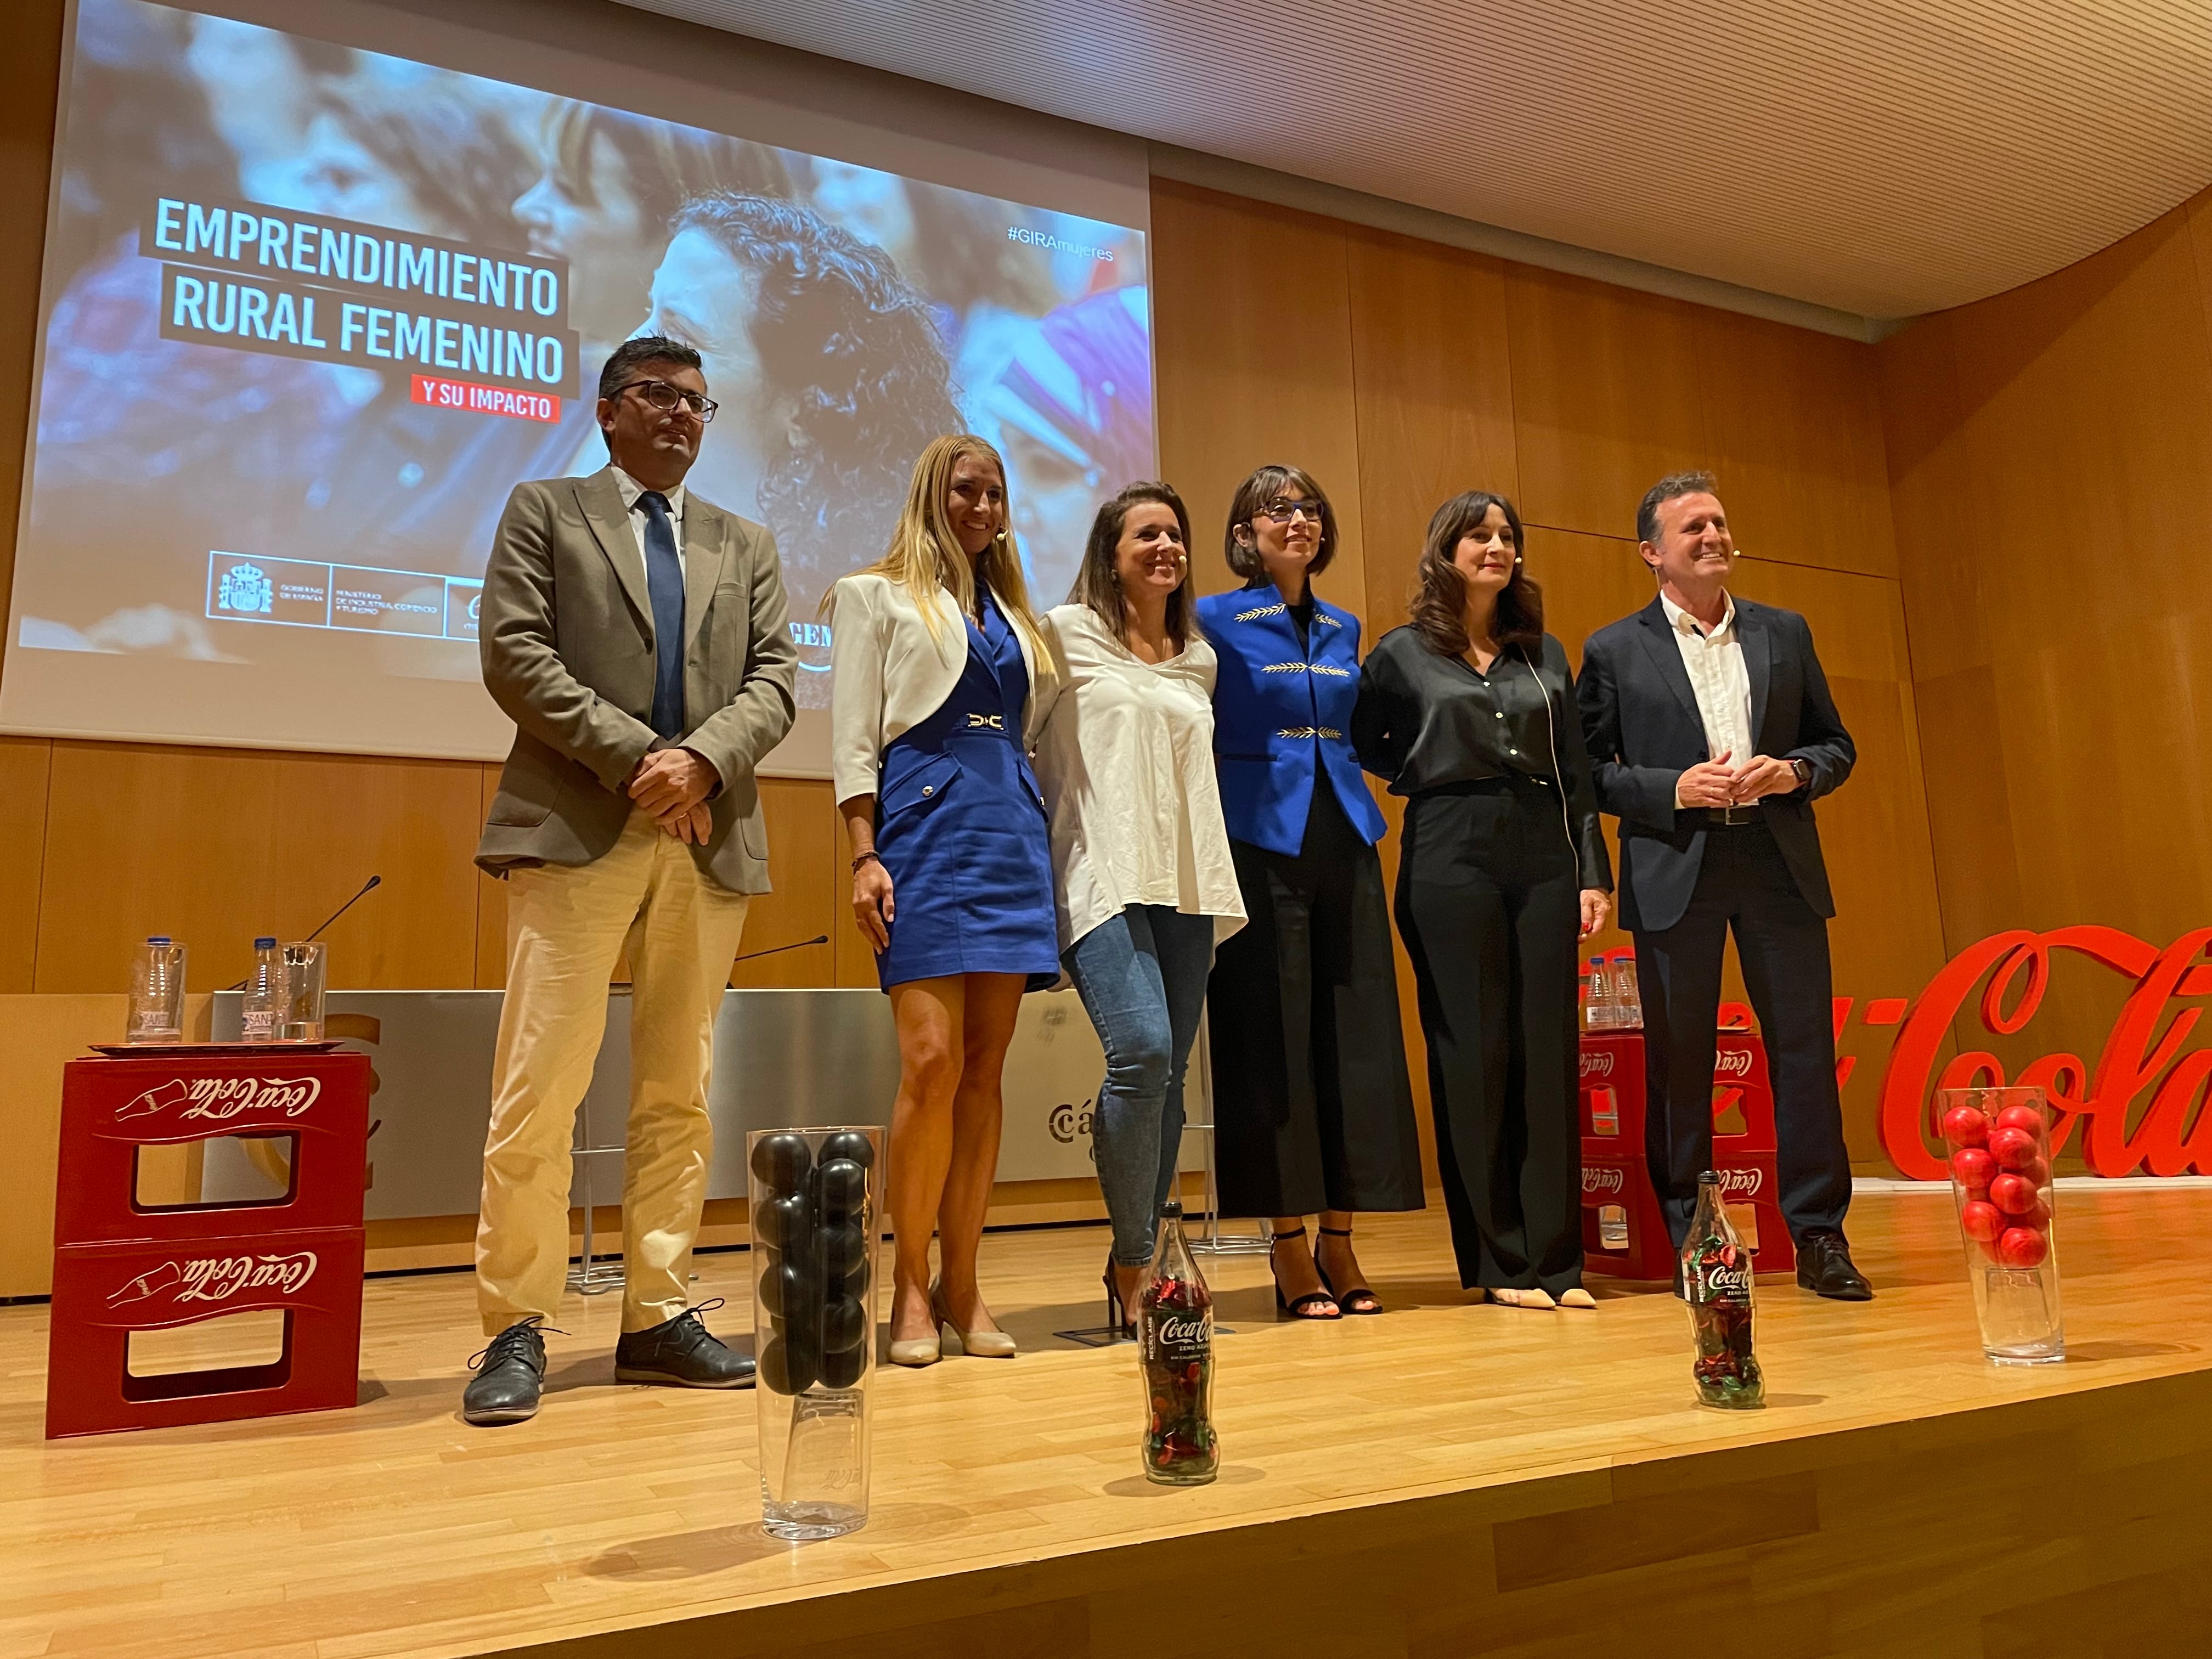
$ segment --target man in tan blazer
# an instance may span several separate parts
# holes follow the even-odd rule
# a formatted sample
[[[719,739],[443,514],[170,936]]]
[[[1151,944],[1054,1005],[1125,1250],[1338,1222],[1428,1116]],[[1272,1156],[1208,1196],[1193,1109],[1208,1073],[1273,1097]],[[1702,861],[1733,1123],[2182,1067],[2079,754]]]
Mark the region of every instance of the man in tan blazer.
[[[588,477],[522,483],[514,491],[494,541],[481,607],[481,659],[487,689],[519,728],[477,855],[479,866],[509,882],[507,979],[497,1045],[476,1257],[479,1308],[489,1343],[465,1394],[464,1417],[474,1423],[517,1422],[536,1413],[546,1363],[540,1327],[553,1318],[568,1270],[571,1131],[605,1029],[608,980],[626,945],[632,975],[632,1070],[623,1198],[625,1293],[617,1378],[700,1388],[750,1383],[753,1358],[716,1340],[687,1303],[686,1273],[702,1206],[712,1134],[707,1105],[712,1025],[740,939],[750,894],[769,890],[755,768],[792,726],[796,656],[771,532],[686,493],[683,485],[714,411],[696,351],[671,339],[646,336],[617,347],[601,375],[598,414],[611,465]]]

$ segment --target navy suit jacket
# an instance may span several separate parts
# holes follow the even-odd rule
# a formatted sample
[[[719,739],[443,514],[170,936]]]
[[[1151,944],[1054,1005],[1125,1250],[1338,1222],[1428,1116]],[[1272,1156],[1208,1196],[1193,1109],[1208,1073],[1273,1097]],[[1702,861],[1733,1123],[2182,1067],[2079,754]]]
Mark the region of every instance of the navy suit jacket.
[[[1316,599],[1310,654],[1276,587],[1262,584],[1199,599],[1200,624],[1219,659],[1214,700],[1216,754],[1221,798],[1229,834],[1236,839],[1289,857],[1300,852],[1317,780],[1327,778],[1351,823],[1370,845],[1381,840],[1386,824],[1367,787],[1349,735],[1359,685],[1359,621],[1355,616]]]
[[[1694,693],[1659,598],[1643,610],[1599,631],[1587,641],[1577,690],[1600,808],[1620,817],[1620,922],[1632,930],[1662,931],[1682,920],[1695,890],[1708,832],[1702,811],[1678,811],[1674,804],[1679,775],[1711,757]],[[1834,704],[1804,617],[1792,611],[1738,599],[1734,601],[1750,690],[1754,750],[1762,756],[1807,762],[1811,781],[1795,793],[1765,796],[1760,804],[1765,820],[1805,901],[1824,918],[1836,914],[1811,802],[1843,784],[1856,763],[1856,748]]]

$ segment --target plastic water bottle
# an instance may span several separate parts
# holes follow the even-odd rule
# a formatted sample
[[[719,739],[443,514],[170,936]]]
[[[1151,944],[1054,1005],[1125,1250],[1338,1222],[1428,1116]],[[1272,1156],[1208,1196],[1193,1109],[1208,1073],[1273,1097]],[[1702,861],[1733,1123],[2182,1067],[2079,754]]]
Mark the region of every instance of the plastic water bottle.
[[[1616,1028],[1641,1030],[1643,1027],[1639,989],[1633,951],[1621,951],[1615,953],[1609,976],[1616,1010]]]
[[[241,1003],[241,1039],[247,1042],[269,1042],[276,1040],[280,1013],[284,999],[283,965],[276,939],[264,935],[254,940],[255,960],[244,988]]]
[[[1585,1007],[1585,1028],[1591,1030],[1610,1030],[1617,1025],[1617,1010],[1612,988],[1612,981],[1602,956],[1595,956],[1589,959],[1588,970],[1589,990]]]
[[[125,1040],[129,1043],[172,1043],[182,1042],[186,957],[186,947],[167,936],[149,936],[137,951],[133,963]]]

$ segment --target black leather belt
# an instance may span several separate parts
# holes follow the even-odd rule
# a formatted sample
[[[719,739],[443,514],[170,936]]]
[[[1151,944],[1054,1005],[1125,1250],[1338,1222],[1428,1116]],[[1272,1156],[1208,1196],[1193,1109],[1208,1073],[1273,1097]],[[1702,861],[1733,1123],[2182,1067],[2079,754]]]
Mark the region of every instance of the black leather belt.
[[[1708,827],[1747,827],[1763,823],[1762,809],[1756,805],[1743,805],[1718,808],[1698,809],[1699,821]]]

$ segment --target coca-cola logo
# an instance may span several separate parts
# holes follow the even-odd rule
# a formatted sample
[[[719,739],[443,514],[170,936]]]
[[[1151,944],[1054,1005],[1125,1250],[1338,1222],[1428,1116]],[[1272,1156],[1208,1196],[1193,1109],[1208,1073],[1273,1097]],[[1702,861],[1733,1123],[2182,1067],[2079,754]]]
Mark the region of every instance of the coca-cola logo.
[[[226,1121],[249,1114],[296,1118],[309,1109],[319,1097],[319,1078],[286,1079],[241,1076],[225,1078],[174,1079],[145,1091],[115,1111],[118,1122],[148,1117],[174,1109],[179,1120]]]
[[[1751,1276],[1746,1268],[1715,1264],[1701,1269],[1699,1277],[1706,1291],[1713,1297],[1742,1296],[1749,1293]]]
[[[1763,1169],[1754,1166],[1745,1168],[1730,1168],[1719,1170],[1721,1193],[1723,1198],[1736,1196],[1747,1198],[1755,1197],[1764,1186]]]
[[[1610,1077],[1614,1071],[1615,1055],[1609,1050],[1586,1050],[1580,1054],[1580,1075],[1585,1079],[1592,1077]]]
[[[118,1308],[163,1299],[177,1304],[225,1302],[246,1291],[269,1291],[289,1297],[304,1287],[314,1275],[319,1258],[311,1250],[286,1254],[250,1254],[172,1259],[137,1275],[110,1292],[106,1305]]]
[[[1210,1322],[1205,1315],[1188,1316],[1169,1316],[1160,1320],[1158,1326],[1158,1340],[1164,1346],[1186,1347],[1206,1343],[1210,1334]]]
[[[1753,1053],[1748,1047],[1739,1048],[1722,1048],[1716,1054],[1715,1073],[1716,1079],[1743,1079],[1748,1077],[1753,1068]]]
[[[1585,1194],[1619,1194],[1624,1188],[1624,1171],[1619,1168],[1603,1167],[1585,1167],[1583,1172],[1583,1189]]]

